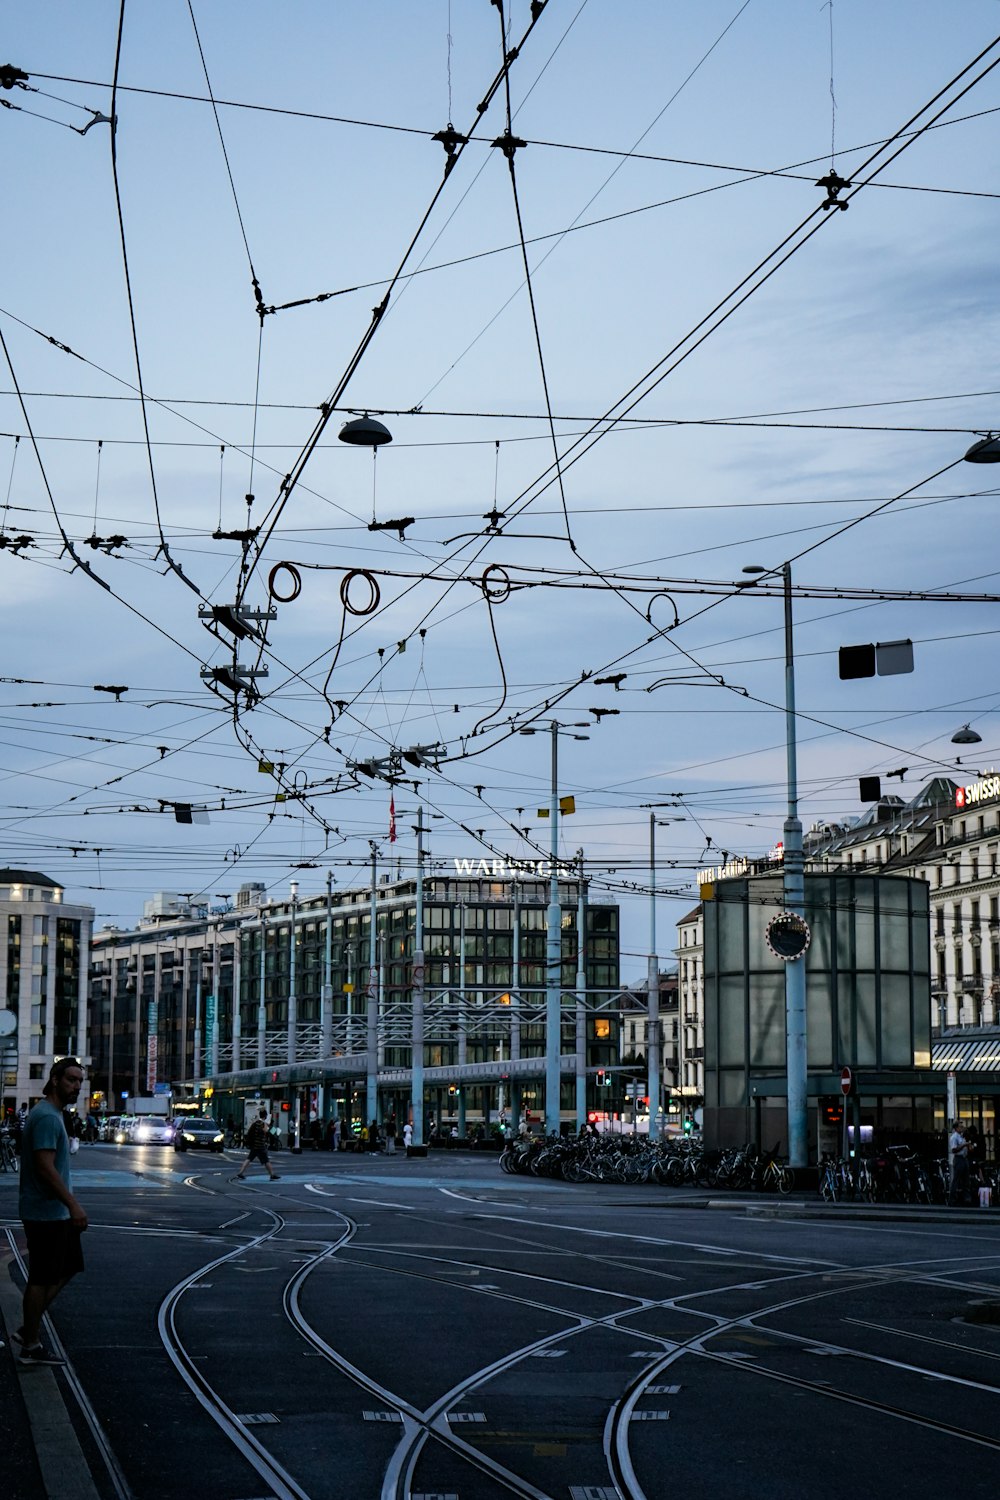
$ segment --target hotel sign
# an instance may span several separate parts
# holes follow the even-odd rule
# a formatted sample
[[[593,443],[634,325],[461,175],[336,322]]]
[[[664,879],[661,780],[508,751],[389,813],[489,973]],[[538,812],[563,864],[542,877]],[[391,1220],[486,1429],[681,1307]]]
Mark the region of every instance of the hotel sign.
[[[980,780],[974,783],[956,788],[955,797],[955,806],[959,810],[1000,799],[1000,775],[992,772]]]

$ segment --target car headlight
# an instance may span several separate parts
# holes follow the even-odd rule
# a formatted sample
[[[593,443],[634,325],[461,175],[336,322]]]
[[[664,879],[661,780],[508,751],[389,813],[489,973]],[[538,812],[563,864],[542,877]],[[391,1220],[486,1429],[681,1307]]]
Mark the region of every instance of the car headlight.
[[[217,1143],[224,1141],[224,1134],[219,1132],[214,1138],[214,1142]]]
[[[187,1132],[182,1132],[182,1137],[185,1141],[194,1143],[196,1137]]]

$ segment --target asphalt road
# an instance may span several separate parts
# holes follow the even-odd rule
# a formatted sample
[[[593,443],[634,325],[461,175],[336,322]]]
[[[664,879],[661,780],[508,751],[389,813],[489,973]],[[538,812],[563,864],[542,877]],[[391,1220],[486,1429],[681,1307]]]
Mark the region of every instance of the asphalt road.
[[[232,1182],[241,1154],[175,1156],[168,1148],[90,1146],[75,1158],[75,1186],[92,1219],[84,1244],[88,1270],[55,1304],[54,1332],[71,1360],[67,1372],[19,1371],[8,1349],[0,1353],[0,1492],[16,1499],[104,1500],[265,1500],[498,1500],[509,1495],[557,1500],[710,1500],[723,1495],[795,1500],[850,1488],[869,1496],[994,1495],[1000,1440],[1000,1324],[965,1321],[974,1302],[1000,1298],[1000,1214],[864,1219],[836,1209],[822,1218],[750,1217],[738,1203],[708,1209],[705,1197],[656,1187],[574,1186],[501,1174],[492,1155],[439,1153],[423,1159],[318,1155],[275,1158],[282,1181]],[[0,1174],[0,1313],[16,1320],[19,1279],[15,1181]]]

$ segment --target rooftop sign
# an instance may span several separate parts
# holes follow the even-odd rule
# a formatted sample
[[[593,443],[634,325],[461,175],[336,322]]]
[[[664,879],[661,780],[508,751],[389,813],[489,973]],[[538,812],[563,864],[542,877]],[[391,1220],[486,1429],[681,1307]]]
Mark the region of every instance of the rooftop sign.
[[[957,787],[955,793],[955,806],[959,810],[1000,799],[1000,775],[992,772],[979,781],[965,786]]]
[[[511,879],[550,879],[554,868],[557,878],[573,879],[579,877],[579,868],[573,863],[557,862],[553,868],[553,861],[547,859],[523,860],[500,858],[487,859],[457,858],[453,860],[455,872],[459,876],[484,878],[494,880]]]

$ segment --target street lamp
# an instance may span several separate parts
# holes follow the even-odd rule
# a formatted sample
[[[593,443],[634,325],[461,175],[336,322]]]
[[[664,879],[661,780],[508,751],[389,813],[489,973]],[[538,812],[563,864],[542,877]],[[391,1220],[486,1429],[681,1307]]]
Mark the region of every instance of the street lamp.
[[[553,719],[548,722],[551,740],[550,835],[550,896],[547,914],[546,979],[545,1127],[547,1134],[559,1135],[561,1122],[561,922],[561,907],[558,882],[558,735],[560,729],[577,730],[591,727],[589,721],[565,724]],[[532,735],[540,731],[534,727],[523,727],[519,732],[523,735]],[[573,739],[590,739],[588,734],[572,734]]]
[[[777,570],[750,564],[743,569],[744,574],[781,576],[783,581],[784,609],[787,813],[783,833],[783,895],[785,911],[805,921],[802,825],[798,813],[791,564],[785,561]],[[807,1064],[806,1031],[806,974],[804,952],[785,961],[787,1109],[790,1166],[794,1169],[808,1166]]]
[[[995,463],[1000,462],[1000,436],[990,433],[975,442],[967,451],[964,456],[965,461],[976,463]]]

